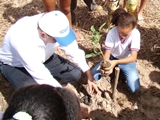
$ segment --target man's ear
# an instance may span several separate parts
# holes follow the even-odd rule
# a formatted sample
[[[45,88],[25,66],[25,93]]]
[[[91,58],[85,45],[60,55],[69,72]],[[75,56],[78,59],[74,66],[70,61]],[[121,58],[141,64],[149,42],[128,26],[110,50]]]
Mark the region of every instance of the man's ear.
[[[41,37],[44,38],[45,38],[46,33],[40,30],[39,32]]]

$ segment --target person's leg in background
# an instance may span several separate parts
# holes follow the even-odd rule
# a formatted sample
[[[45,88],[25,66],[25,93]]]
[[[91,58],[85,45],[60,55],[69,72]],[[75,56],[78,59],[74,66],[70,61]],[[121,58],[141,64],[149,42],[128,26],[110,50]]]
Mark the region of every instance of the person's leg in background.
[[[123,8],[126,12],[127,11],[126,2],[128,0],[123,0]]]
[[[11,83],[11,85],[15,88],[13,89],[18,89],[22,87],[34,84],[38,84],[37,83],[29,74],[25,69],[26,68],[17,68],[7,65],[0,65],[0,72],[7,81]]]
[[[138,12],[138,20],[143,20],[144,19],[143,16],[143,11],[145,7],[146,1],[148,0],[141,0],[140,5]]]
[[[75,16],[74,10],[76,9],[77,5],[77,0],[71,0],[71,14],[72,20],[72,24],[75,24],[76,26],[77,19],[76,18],[76,14]]]
[[[85,4],[88,6],[89,10],[92,10],[90,11],[95,10],[96,10],[98,6],[97,5],[95,1],[96,0],[84,0]]]
[[[137,16],[139,21],[143,20],[144,19],[143,16],[143,11],[145,7],[147,0],[140,0],[140,6],[138,12],[138,16]],[[127,0],[124,0],[123,4],[123,8],[127,11],[127,8],[126,4]]]
[[[46,12],[47,12],[55,10],[56,2],[56,0],[42,0],[45,13]]]
[[[69,21],[71,27],[72,27],[72,23],[71,14],[71,10],[70,12],[71,8],[71,0],[60,0],[60,9],[67,17]]]
[[[77,0],[71,0],[71,8],[70,6],[71,11],[71,15],[72,21],[71,20],[72,24],[73,25],[77,25],[77,21],[75,12],[73,11],[76,9],[77,5]],[[79,32],[75,32],[76,36],[76,39],[79,40],[83,40],[84,38]]]
[[[76,9],[77,5],[77,0],[71,0],[71,12],[72,20],[72,24],[75,24],[76,26],[76,20],[77,22],[76,18],[76,14],[75,16],[74,10]],[[89,10],[96,9],[97,5],[94,0],[84,0],[85,4],[88,6]]]
[[[44,63],[45,65],[49,70],[54,77],[60,80],[65,83],[71,82],[75,82],[79,80],[81,76],[82,73],[80,69],[75,65],[68,60],[56,54],[52,54],[54,55],[48,59],[50,60],[48,60]]]
[[[60,0],[60,9],[67,17],[69,21],[71,27],[72,27],[72,23],[71,12],[71,0]],[[44,7],[45,12],[49,12],[53,10],[55,10],[56,2],[56,0],[42,0]],[[82,35],[76,32],[75,31],[76,37],[77,39],[82,40],[84,39]],[[75,1],[73,0],[72,0],[73,2]]]
[[[70,23],[70,26],[72,26],[71,21],[71,15],[70,10],[71,0],[60,0],[60,9],[67,17]],[[56,4],[56,0],[42,0],[44,6],[44,10],[45,12],[49,12],[55,10]]]
[[[127,82],[127,84],[129,88],[129,90],[133,93],[138,92],[140,89],[140,83],[137,69],[136,68],[136,64],[134,61],[133,63],[123,64],[119,64],[118,66],[122,72]]]

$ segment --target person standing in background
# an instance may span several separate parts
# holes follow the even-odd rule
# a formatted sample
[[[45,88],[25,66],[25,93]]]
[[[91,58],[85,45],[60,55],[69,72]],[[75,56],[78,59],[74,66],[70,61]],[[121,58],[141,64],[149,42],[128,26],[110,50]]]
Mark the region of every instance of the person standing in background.
[[[74,12],[75,8],[76,10],[77,4],[77,0],[59,0],[59,4],[60,10],[61,11],[66,15],[69,21],[71,28],[73,23],[74,25],[76,22],[76,16]],[[44,6],[44,10],[45,12],[49,12],[55,10],[56,4],[56,0],[42,0]],[[97,5],[95,1],[96,0],[84,0],[84,1],[88,7],[90,11],[91,10],[98,10],[102,9],[102,7]],[[76,33],[76,38],[79,40],[83,40],[83,36],[80,33],[76,32],[75,35]]]
[[[145,9],[145,5],[147,1],[148,0],[140,0],[140,5],[139,10],[137,10],[138,0],[124,0],[123,8],[127,11],[130,12],[128,9],[133,9],[133,15],[135,11],[136,16],[135,14],[135,18],[136,17],[138,21],[140,21],[144,20],[143,13],[144,7]],[[127,1],[129,5],[128,6],[127,8]]]

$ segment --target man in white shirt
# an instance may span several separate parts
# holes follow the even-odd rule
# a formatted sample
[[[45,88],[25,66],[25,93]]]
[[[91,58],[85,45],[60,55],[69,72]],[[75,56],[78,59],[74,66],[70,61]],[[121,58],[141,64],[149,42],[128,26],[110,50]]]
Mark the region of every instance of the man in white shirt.
[[[63,82],[74,82],[80,79],[81,75],[81,70],[86,73],[88,79],[89,91],[90,93],[93,89],[95,92],[99,92],[96,84],[92,74],[89,67],[86,62],[84,51],[78,48],[78,45],[75,39],[76,38],[75,34],[71,28],[69,27],[69,23],[67,18],[62,12],[58,11],[51,11],[53,12],[44,13],[32,16],[27,16],[20,19],[15,24],[11,26],[6,35],[0,49],[0,71],[3,76],[12,84],[15,89],[25,86],[38,83],[39,84],[47,84],[56,87],[62,87],[56,79],[60,79]],[[58,47],[62,49],[65,53],[75,64],[74,64],[58,55],[54,53]]]

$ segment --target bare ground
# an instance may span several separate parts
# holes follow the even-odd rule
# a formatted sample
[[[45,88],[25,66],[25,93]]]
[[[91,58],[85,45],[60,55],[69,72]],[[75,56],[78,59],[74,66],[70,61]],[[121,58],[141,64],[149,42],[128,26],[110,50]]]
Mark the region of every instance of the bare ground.
[[[140,79],[141,85],[141,89],[139,93],[135,94],[131,94],[127,89],[127,85],[119,80],[116,97],[116,102],[113,102],[111,97],[113,84],[107,81],[106,78],[103,78],[97,82],[98,85],[102,92],[102,96],[92,96],[92,105],[86,105],[91,111],[91,118],[94,120],[129,120],[127,119],[136,120],[160,120],[160,103],[159,105],[160,97],[160,57],[151,52],[151,47],[155,44],[160,42],[160,7],[160,0],[148,0],[144,12],[144,17],[145,19],[143,23],[137,27],[141,33],[141,38],[143,41],[138,57],[137,64],[137,68],[139,72]],[[4,35],[10,26],[17,20],[22,17],[26,15],[33,15],[37,13],[43,12],[43,8],[41,0],[2,0],[3,2],[0,1],[0,43],[2,43]],[[106,21],[107,13],[107,9],[106,4],[101,2],[97,1],[98,4],[101,4],[104,10],[98,12],[96,11],[90,12],[82,0],[79,0],[77,8],[75,11],[77,16],[78,25],[73,27],[75,31],[79,31],[86,39],[78,42],[80,47],[87,53],[91,52],[92,46],[89,40],[92,34],[90,30],[91,25],[95,25],[95,28],[97,28]],[[14,90],[8,82],[0,75],[0,111],[4,111],[8,105],[8,101],[9,97]],[[67,84],[66,86],[74,91],[79,96],[84,96],[86,89],[86,84],[81,85],[86,79],[85,75],[83,75],[80,82],[73,84]],[[100,57],[96,57],[87,60],[87,61],[91,68],[96,63],[100,61]],[[104,41],[106,36],[107,26],[105,26],[104,31],[102,35],[102,42]]]

